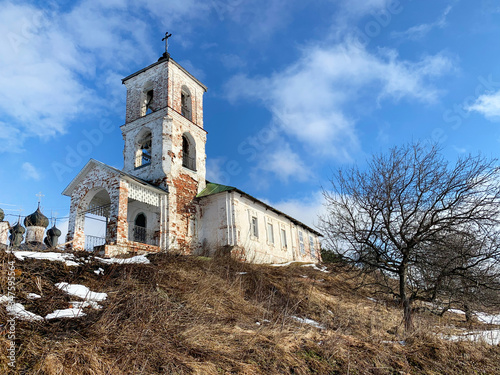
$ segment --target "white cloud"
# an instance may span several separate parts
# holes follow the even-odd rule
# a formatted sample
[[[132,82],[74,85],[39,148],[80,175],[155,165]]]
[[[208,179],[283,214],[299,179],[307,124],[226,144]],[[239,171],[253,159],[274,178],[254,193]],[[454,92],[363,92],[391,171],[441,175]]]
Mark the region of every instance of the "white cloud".
[[[391,36],[395,38],[401,38],[413,40],[417,40],[423,38],[435,28],[444,28],[447,24],[447,17],[453,7],[449,5],[444,11],[440,17],[435,22],[413,26],[406,30],[401,32],[392,32]]]
[[[169,24],[179,28],[197,17],[201,17],[208,8],[199,0],[179,0],[166,2],[157,0],[139,4],[128,0],[114,0],[110,1],[84,0],[64,11],[54,3],[47,3],[41,8],[31,4],[18,4],[8,0],[0,1],[2,8],[0,16],[0,48],[0,113],[4,122],[0,126],[4,131],[0,137],[9,150],[21,150],[24,139],[31,137],[49,138],[66,132],[74,119],[99,111],[103,115],[117,107],[108,104],[117,101],[116,95],[123,96],[123,91],[105,86],[109,76],[122,77],[131,64],[153,61],[157,54],[150,44],[151,22],[165,22],[163,15],[168,14]]]
[[[35,166],[28,162],[26,162],[22,164],[22,170],[24,174],[24,178],[37,181],[40,180],[41,176],[39,172],[35,167]]]
[[[362,46],[353,42],[348,42],[330,46],[314,45],[303,50],[303,57],[283,71],[268,77],[260,77],[250,78],[244,75],[234,76],[226,85],[227,97],[231,100],[236,100],[242,97],[260,100],[272,113],[275,121],[281,125],[282,132],[307,145],[313,152],[332,156],[338,159],[347,160],[359,147],[355,126],[355,119],[359,114],[349,112],[349,104],[362,103],[365,109],[385,99],[399,100],[405,98],[414,99],[428,103],[437,102],[439,91],[432,83],[433,79],[452,69],[454,63],[448,58],[441,54],[426,57],[416,62],[401,60],[394,50],[380,50],[376,53],[369,52]]]
[[[324,199],[322,193],[319,191],[300,199],[294,199],[272,202],[271,205],[277,209],[293,217],[307,225],[315,229],[319,222],[318,217],[326,213],[324,206]]]
[[[467,108],[468,111],[474,111],[480,113],[490,120],[496,121],[500,121],[500,90],[495,93],[481,95],[472,105]]]
[[[312,177],[312,172],[301,159],[299,155],[292,151],[289,144],[281,144],[280,148],[276,149],[271,152],[266,152],[264,157],[260,161],[257,168],[259,175],[261,171],[271,172],[283,182],[288,182],[291,178],[298,181],[306,181]]]

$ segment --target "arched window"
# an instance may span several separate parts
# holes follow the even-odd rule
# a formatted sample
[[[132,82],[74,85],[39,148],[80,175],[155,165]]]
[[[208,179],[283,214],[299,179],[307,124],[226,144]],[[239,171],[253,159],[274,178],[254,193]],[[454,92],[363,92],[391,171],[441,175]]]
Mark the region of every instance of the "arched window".
[[[139,213],[136,217],[134,223],[134,241],[137,242],[146,243],[147,235],[147,226],[146,217],[143,213]]]
[[[146,166],[151,164],[151,145],[152,147],[151,138],[151,133],[149,130],[145,130],[139,134],[136,141],[135,164],[135,168]]]
[[[183,166],[194,171],[196,170],[196,149],[194,140],[192,136],[188,133],[184,133],[182,137],[183,162]]]
[[[142,94],[141,107],[141,116],[147,115],[148,114],[154,112],[154,96],[153,83],[149,81],[144,85],[144,86]]]
[[[192,120],[192,100],[190,91],[186,86],[182,86],[181,93],[181,114],[185,117],[190,120]]]

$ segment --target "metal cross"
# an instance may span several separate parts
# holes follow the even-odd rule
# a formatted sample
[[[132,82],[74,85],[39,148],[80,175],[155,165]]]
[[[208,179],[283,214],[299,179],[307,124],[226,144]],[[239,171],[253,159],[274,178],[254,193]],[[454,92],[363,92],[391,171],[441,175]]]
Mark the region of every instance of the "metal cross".
[[[37,194],[36,195],[38,198],[38,202],[40,205],[41,201],[41,198],[45,196],[45,195],[40,192]]]
[[[173,35],[170,33],[166,32],[164,38],[163,37],[162,41],[165,41],[165,53],[168,53],[168,38],[169,38]]]
[[[51,214],[54,227],[55,226],[57,222],[57,220],[58,212],[56,211],[52,213],[51,211]]]

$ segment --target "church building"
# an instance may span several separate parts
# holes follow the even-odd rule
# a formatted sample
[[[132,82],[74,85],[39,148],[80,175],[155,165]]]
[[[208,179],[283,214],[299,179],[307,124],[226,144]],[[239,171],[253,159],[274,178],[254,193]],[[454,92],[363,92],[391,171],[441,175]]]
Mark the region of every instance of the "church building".
[[[69,225],[67,239],[73,249],[98,251],[107,256],[130,253],[159,252],[175,252],[210,256],[219,251],[229,252],[239,260],[255,263],[277,263],[291,261],[320,261],[319,233],[306,225],[236,188],[206,181],[206,160],[205,147],[207,136],[203,121],[203,95],[208,89],[165,52],[157,62],[123,79],[127,91],[125,124],[121,126],[124,143],[124,168],[120,170],[91,159],[65,189],[62,194],[71,197]],[[85,222],[87,214],[102,216],[106,223],[106,238],[93,238],[84,234]]]

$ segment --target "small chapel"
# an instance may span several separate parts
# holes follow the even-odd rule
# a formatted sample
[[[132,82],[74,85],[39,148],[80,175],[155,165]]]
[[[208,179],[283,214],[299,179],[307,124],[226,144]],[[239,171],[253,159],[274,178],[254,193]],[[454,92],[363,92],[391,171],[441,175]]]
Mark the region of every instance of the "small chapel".
[[[73,250],[91,250],[107,257],[130,253],[173,252],[211,256],[222,250],[239,260],[254,263],[279,263],[291,261],[320,261],[320,233],[288,215],[236,188],[206,181],[206,157],[205,148],[207,136],[203,121],[203,96],[207,89],[203,84],[173,59],[166,50],[158,61],[122,79],[127,91],[125,124],[121,126],[124,143],[124,167],[119,170],[96,160],[91,159],[64,190],[63,194],[71,198],[67,241]],[[105,237],[96,240],[84,234],[86,214],[101,216],[106,224]]]

